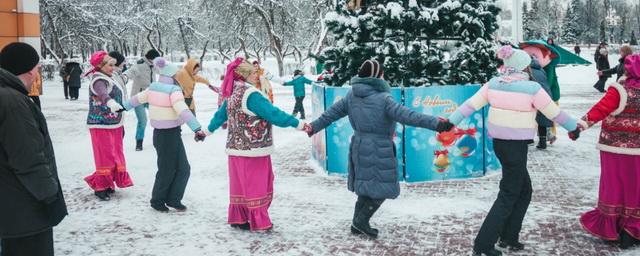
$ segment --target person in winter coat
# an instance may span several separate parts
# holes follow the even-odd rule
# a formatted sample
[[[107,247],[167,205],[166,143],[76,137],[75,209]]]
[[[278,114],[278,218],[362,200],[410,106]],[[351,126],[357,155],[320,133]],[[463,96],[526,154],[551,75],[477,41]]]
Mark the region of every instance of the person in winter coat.
[[[93,68],[88,74],[93,75],[89,84],[89,109],[87,120],[91,138],[96,171],[84,179],[100,200],[109,201],[111,194],[115,192],[115,186],[122,188],[134,186],[127,170],[123,147],[124,123],[123,102],[125,97],[123,86],[113,78],[116,60],[108,55],[107,51],[97,51],[91,57],[90,62]]]
[[[624,60],[625,75],[617,83],[611,84],[603,98],[591,108],[583,118],[590,127],[597,123],[602,121],[602,126],[597,147],[600,151],[601,169],[598,203],[596,208],[583,214],[580,218],[581,225],[587,232],[601,239],[613,241],[620,240],[620,247],[624,249],[638,243],[640,236],[640,222],[638,212],[640,208],[640,193],[638,181],[640,176],[640,55],[629,55]]]
[[[183,68],[179,70],[175,76],[176,80],[183,91],[186,103],[193,114],[196,115],[195,109],[196,109],[195,101],[193,99],[193,95],[196,83],[201,83],[206,85],[213,90],[212,86],[208,80],[198,75],[197,75],[202,68],[198,60],[191,58],[186,63]]]
[[[152,49],[147,52],[144,58],[139,60],[132,68],[123,73],[123,75],[134,82],[131,89],[131,97],[147,89],[151,83],[155,81],[155,77],[158,71],[153,68],[153,60],[160,56],[159,52]],[[136,117],[138,121],[137,124],[135,139],[136,137],[136,151],[140,151],[143,150],[143,143],[147,121],[147,116],[146,109],[148,104],[138,106],[135,110]]]
[[[274,99],[272,87],[270,81],[269,81],[273,76],[264,69],[260,67],[260,62],[256,60],[256,61],[252,62],[258,73],[258,81],[256,85],[256,88],[261,91],[266,95],[267,95],[271,103],[273,103]]]
[[[68,74],[66,68],[67,61],[66,60],[62,60],[64,61],[60,64],[59,71],[59,75],[61,78],[63,82],[63,87],[64,91],[65,99],[69,100],[69,93]]]
[[[116,60],[115,67],[112,77],[117,82],[122,86],[123,92],[125,99],[128,99],[128,87],[127,89],[128,78],[122,74],[124,73],[122,72],[126,71],[126,60],[125,58],[120,52],[116,51],[111,51],[113,52],[109,52],[109,56]]]
[[[602,71],[610,69],[610,66],[608,58],[608,51],[606,45],[602,45],[597,49],[597,53],[595,57],[596,67],[598,71],[599,79],[593,87],[597,90],[602,93],[606,92],[604,89],[606,82],[611,75],[606,74]]]
[[[529,75],[526,71],[531,63],[531,58],[525,51],[511,48],[511,46],[504,46],[499,49],[497,56],[504,61],[505,71],[498,77],[493,78],[486,84],[473,96],[460,106],[448,119],[456,126],[465,118],[489,104],[490,106],[486,128],[489,135],[493,140],[494,150],[502,166],[502,179],[500,183],[500,192],[482,225],[474,243],[474,255],[502,255],[493,247],[500,238],[500,247],[507,247],[516,251],[524,249],[524,245],[519,240],[519,232],[531,198],[532,192],[531,181],[527,168],[527,158],[528,144],[536,134],[536,125],[535,118],[537,110],[570,132],[569,136],[575,140],[579,136],[581,127],[586,126],[559,109],[545,90],[536,81],[530,81]]]
[[[65,69],[68,76],[67,81],[69,88],[69,92],[70,100],[74,101],[78,99],[79,95],[79,90],[81,87],[81,78],[83,71],[79,63],[75,61],[69,61],[66,65]]]
[[[39,68],[38,69],[36,75],[28,95],[38,107],[40,110],[41,108],[41,103],[39,98],[42,94],[42,83],[41,72]]]
[[[574,50],[574,51],[576,55],[580,56],[581,50],[580,46],[579,45],[575,45]]]
[[[440,132],[452,130],[453,125],[447,121],[413,111],[396,102],[390,94],[390,88],[387,82],[382,79],[384,73],[383,68],[376,60],[367,60],[361,65],[358,75],[350,80],[352,89],[347,96],[334,104],[316,120],[310,124],[309,136],[319,132],[337,120],[347,116],[354,130],[349,153],[348,188],[358,196],[355,206],[351,228],[351,232],[355,234],[362,234],[375,239],[378,235],[378,230],[370,226],[369,220],[386,199],[396,199],[400,193],[400,189],[397,173],[397,167],[396,150],[393,141],[393,136],[397,122]]]
[[[548,128],[553,126],[553,122],[546,117],[539,110],[536,114],[536,120],[538,127],[538,135],[539,139],[537,147],[539,149],[547,149],[547,140]],[[532,61],[530,65],[530,70],[531,80],[537,82],[544,89],[547,94],[551,95],[551,90],[547,78],[546,74],[536,59],[532,57]]]
[[[274,149],[272,124],[281,127],[294,127],[300,130],[304,130],[305,124],[272,105],[267,96],[256,88],[254,84],[258,82],[258,72],[252,64],[242,58],[237,58],[227,66],[226,74],[222,87],[222,94],[225,100],[210,122],[206,133],[211,134],[220,127],[223,123],[228,121],[228,135],[226,150],[228,157],[230,190],[230,202],[228,210],[228,222],[232,227],[244,230],[260,231],[269,230],[273,227],[268,210],[272,201],[274,176],[272,168],[271,155]]]
[[[614,68],[598,71],[598,75],[601,76],[611,76],[616,73],[616,81],[620,79],[624,74],[625,71],[624,66],[624,61],[626,57],[633,54],[633,49],[628,45],[624,45],[620,47],[619,51],[620,59],[619,57],[619,62]]]
[[[0,203],[3,207],[0,211],[0,251],[3,256],[54,256],[53,227],[59,224],[68,214],[58,175],[55,156],[45,117],[40,110],[27,95],[36,76],[39,59],[37,51],[26,43],[12,43],[5,46],[0,53]]]
[[[303,104],[306,92],[305,91],[305,84],[312,84],[312,81],[304,77],[304,73],[300,70],[294,70],[294,78],[290,81],[285,82],[283,85],[286,86],[294,86],[294,96],[296,101],[294,109],[292,115],[295,116],[300,112],[300,118],[304,120],[305,118],[305,112]]]
[[[182,89],[174,80],[179,67],[159,57],[153,60],[154,67],[159,73],[158,81],[153,83],[145,90],[137,94],[125,103],[125,109],[130,110],[147,103],[150,105],[149,110],[150,124],[154,128],[153,137],[153,144],[157,153],[157,171],[150,202],[152,208],[160,212],[168,212],[170,207],[180,211],[186,211],[187,207],[182,202],[185,191],[190,174],[190,167],[181,135],[181,126],[186,123],[196,135],[196,141],[204,140],[205,133],[201,130],[201,126],[186,104]]]

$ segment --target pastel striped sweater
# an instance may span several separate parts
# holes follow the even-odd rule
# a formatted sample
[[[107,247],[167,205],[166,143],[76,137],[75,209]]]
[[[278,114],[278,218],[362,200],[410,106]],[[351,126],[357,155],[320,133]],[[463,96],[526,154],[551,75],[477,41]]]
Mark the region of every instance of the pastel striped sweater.
[[[490,104],[487,125],[488,134],[493,138],[507,140],[529,140],[535,137],[537,129],[537,124],[535,119],[537,110],[551,120],[557,123],[567,130],[572,131],[577,128],[577,121],[559,108],[538,82],[530,81],[528,75],[524,73],[516,73],[509,75],[493,78],[479,90],[476,94],[466,101],[449,117],[450,122],[457,125],[465,118],[469,116],[474,112],[483,108],[486,104]]]
[[[184,96],[181,88],[177,85],[160,82],[152,82],[150,87],[134,96],[124,104],[125,109],[129,110],[146,103],[149,103],[149,117],[151,126],[157,129],[168,129],[178,127],[185,123],[195,132],[201,129],[201,125],[189,109],[184,100]]]

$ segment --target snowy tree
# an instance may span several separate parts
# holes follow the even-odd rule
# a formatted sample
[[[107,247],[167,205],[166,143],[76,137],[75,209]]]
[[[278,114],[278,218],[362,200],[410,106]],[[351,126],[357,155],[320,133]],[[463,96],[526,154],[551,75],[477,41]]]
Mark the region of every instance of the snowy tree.
[[[561,38],[563,42],[574,44],[578,43],[582,33],[581,28],[580,20],[578,15],[581,7],[579,0],[573,0],[567,8],[567,10],[563,19],[562,26],[562,33]]]
[[[436,84],[477,83],[487,81],[494,73],[496,69],[492,42],[494,33],[498,27],[496,19],[499,10],[493,1],[462,0],[458,1],[443,0],[379,1],[360,1],[361,5],[348,4],[346,0],[340,0],[336,11],[328,13],[325,17],[326,25],[335,41],[335,46],[327,47],[319,57],[328,65],[334,67],[334,84],[341,85],[355,75],[361,63],[367,59],[374,58],[385,64],[385,78],[395,85],[418,86],[426,84]]]
[[[532,25],[533,22],[532,15],[535,15],[535,11],[528,8],[528,3],[524,1],[523,6],[523,28],[524,40],[527,40],[534,39],[536,33]]]

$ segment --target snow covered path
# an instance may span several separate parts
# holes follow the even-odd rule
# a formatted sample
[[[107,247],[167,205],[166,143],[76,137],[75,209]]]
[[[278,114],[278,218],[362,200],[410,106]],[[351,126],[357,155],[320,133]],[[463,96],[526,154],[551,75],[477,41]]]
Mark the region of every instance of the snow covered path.
[[[475,235],[498,191],[499,175],[470,180],[403,185],[403,192],[397,200],[386,201],[371,223],[381,230],[380,239],[373,241],[354,236],[348,233],[355,196],[349,192],[343,179],[315,172],[310,161],[310,141],[304,134],[291,129],[275,129],[277,151],[273,158],[276,173],[275,196],[270,212],[275,228],[271,233],[250,233],[232,229],[226,223],[228,196],[227,160],[223,149],[227,133],[218,131],[203,143],[194,143],[191,132],[184,128],[183,135],[192,169],[184,202],[190,209],[186,212],[157,213],[148,204],[156,169],[156,156],[151,142],[152,128],[147,129],[144,152],[134,151],[135,116],[133,112],[127,113],[125,146],[128,168],[135,185],[125,190],[118,190],[110,202],[98,202],[82,179],[93,170],[93,160],[88,130],[84,126],[87,105],[86,96],[75,102],[64,101],[60,84],[48,82],[42,100],[56,152],[59,172],[70,214],[55,230],[56,255],[366,255],[468,255]],[[598,152],[594,146],[600,127],[595,127],[582,135],[577,143],[571,142],[562,130],[559,142],[545,151],[530,149],[529,167],[534,185],[534,196],[524,223],[522,240],[528,247],[524,252],[512,255],[621,255],[617,248],[592,237],[580,229],[578,215],[596,205],[599,174]],[[559,70],[563,94],[560,105],[576,116],[581,116],[599,96],[591,86],[595,81],[594,67],[566,67]],[[203,86],[196,90],[199,120],[205,126],[215,110],[216,97]],[[294,104],[291,88],[276,87],[276,105],[290,112]],[[309,96],[305,101],[307,111],[311,113],[310,100]],[[640,251],[636,249],[621,254],[637,255]],[[80,95],[87,95],[85,84]]]

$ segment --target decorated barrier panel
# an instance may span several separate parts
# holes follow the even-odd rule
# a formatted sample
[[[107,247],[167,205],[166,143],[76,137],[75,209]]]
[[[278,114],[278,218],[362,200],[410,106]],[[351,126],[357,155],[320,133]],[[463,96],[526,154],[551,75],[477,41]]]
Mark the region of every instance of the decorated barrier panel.
[[[482,176],[489,170],[499,170],[500,166],[492,150],[492,146],[484,128],[486,109],[474,113],[453,131],[437,134],[430,130],[398,124],[394,138],[397,151],[399,177],[408,182],[418,182],[449,179],[477,177]],[[461,104],[478,90],[481,86],[438,86],[436,87],[427,87],[393,88],[391,93],[395,100],[416,111],[435,116],[448,117]],[[330,174],[339,174],[346,175],[348,171],[348,156],[350,139],[353,133],[349,120],[345,117],[331,125],[323,132],[313,138],[313,158]],[[315,83],[313,91],[313,111],[314,119],[318,117],[334,103],[345,97],[349,91],[351,87],[326,87]]]

